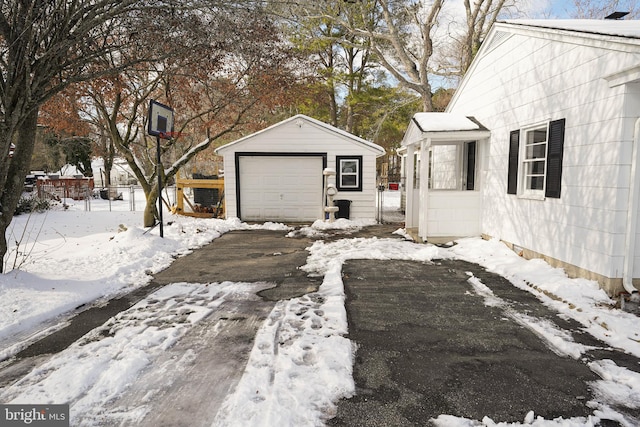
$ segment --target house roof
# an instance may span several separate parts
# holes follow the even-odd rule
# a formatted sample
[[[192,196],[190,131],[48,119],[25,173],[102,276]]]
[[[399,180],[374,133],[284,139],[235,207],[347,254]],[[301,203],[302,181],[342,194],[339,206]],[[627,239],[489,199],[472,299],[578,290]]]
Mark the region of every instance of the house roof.
[[[422,132],[441,132],[454,131],[479,130],[483,128],[475,119],[459,114],[435,112],[424,112],[420,113],[416,113],[413,117],[413,120]]]
[[[385,148],[345,131],[318,120],[302,114],[298,114],[259,131],[217,148],[215,152],[219,154],[221,151],[225,151],[248,140],[265,133],[292,122],[297,123],[306,123],[320,128],[337,136],[350,140],[363,147],[375,152],[378,157],[385,154]]]
[[[618,52],[622,54],[631,53],[635,54],[640,53],[640,20],[613,20],[573,19],[539,20],[514,19],[496,22],[489,32],[479,51],[458,87],[445,111],[450,111],[455,105],[468,80],[468,76],[472,74],[476,66],[483,56],[499,45],[511,35],[518,34],[528,37],[538,37],[562,42],[575,43]],[[640,73],[640,67],[634,67],[628,70],[618,70],[610,75],[603,77],[609,80],[611,86],[623,83],[637,78]]]
[[[473,117],[465,116],[461,114],[436,112],[421,112],[414,115],[410,124],[409,128],[405,134],[401,145],[404,146],[415,144],[422,140],[431,139],[432,143],[451,143],[457,141],[482,139],[489,137],[490,131]]]
[[[629,38],[640,38],[640,21],[636,20],[619,20],[605,19],[601,20],[587,19],[565,19],[535,20],[517,19],[515,20],[506,20],[502,22],[519,26],[525,26],[568,31],[572,32],[592,34],[622,37]]]

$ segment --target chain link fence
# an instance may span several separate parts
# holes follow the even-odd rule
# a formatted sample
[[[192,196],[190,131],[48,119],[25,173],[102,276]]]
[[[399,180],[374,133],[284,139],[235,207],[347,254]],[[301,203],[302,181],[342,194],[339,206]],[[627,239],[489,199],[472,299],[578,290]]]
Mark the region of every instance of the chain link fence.
[[[95,190],[88,182],[74,185],[62,185],[58,182],[51,180],[38,184],[38,197],[42,199],[54,200],[67,205],[83,205],[84,211],[144,211],[146,204],[146,198],[142,187],[134,185],[128,186],[111,186]],[[171,206],[175,205],[176,197],[176,186],[168,186],[163,189],[163,198]]]

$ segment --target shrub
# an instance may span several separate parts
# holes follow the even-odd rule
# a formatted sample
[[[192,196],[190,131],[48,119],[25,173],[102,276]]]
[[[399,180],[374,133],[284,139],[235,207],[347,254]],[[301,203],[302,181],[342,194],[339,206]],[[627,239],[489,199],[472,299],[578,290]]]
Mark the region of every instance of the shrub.
[[[15,215],[19,215],[25,213],[36,212],[40,213],[50,209],[51,208],[51,204],[49,200],[36,197],[27,197],[23,196],[20,199],[14,213]]]

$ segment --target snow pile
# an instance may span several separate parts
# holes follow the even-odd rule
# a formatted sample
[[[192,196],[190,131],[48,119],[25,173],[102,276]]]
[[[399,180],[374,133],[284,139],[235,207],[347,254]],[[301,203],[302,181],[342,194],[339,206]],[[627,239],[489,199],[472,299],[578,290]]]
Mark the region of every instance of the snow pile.
[[[318,292],[289,300],[278,302],[268,319],[256,335],[254,347],[244,374],[234,393],[226,399],[213,424],[217,426],[257,426],[272,425],[287,426],[318,425],[321,421],[335,416],[335,402],[341,398],[353,396],[355,385],[352,378],[353,352],[351,342],[343,336],[347,333],[347,323],[341,279],[339,274],[327,274]]]
[[[194,325],[210,314],[232,294],[236,297],[243,293],[248,297],[255,293],[255,285],[226,282],[210,285],[179,283],[166,286],[127,310],[119,314],[28,374],[18,382],[5,389],[2,395],[2,402],[21,403],[41,402],[46,403],[73,402],[72,420],[80,414],[86,419],[98,418],[103,405],[117,398],[130,386],[131,382],[163,352],[172,346]],[[171,369],[179,369],[180,364],[189,360],[175,361]],[[136,417],[144,416],[144,408],[136,408]]]
[[[640,333],[637,316],[623,311],[610,309],[615,304],[599,286],[595,281],[577,278],[569,278],[562,269],[552,267],[541,259],[524,260],[497,240],[485,241],[478,238],[460,239],[457,245],[449,249],[452,255],[458,258],[481,265],[489,271],[500,275],[506,278],[517,287],[534,294],[545,304],[581,323],[590,334],[613,347],[622,349],[640,358]]]
[[[311,225],[302,227],[289,233],[288,237],[295,237],[300,235],[312,238],[319,238],[326,237],[333,233],[350,234],[357,232],[366,226],[374,225],[376,221],[370,220],[348,220],[344,218],[339,218],[332,222],[324,220],[317,220]]]
[[[450,258],[448,254],[435,246],[418,244],[397,239],[380,239],[374,238],[364,238],[342,239],[335,242],[327,243],[323,241],[317,241],[309,248],[310,254],[306,264],[302,269],[310,274],[317,275],[322,275],[331,269],[332,264],[341,265],[346,261],[352,259],[405,260],[428,262],[435,258]]]
[[[11,247],[8,258],[13,259],[23,256],[19,269],[0,276],[0,360],[11,356],[39,337],[59,327],[64,321],[60,316],[80,306],[108,299],[149,283],[151,275],[168,267],[175,258],[186,254],[231,230],[250,229],[290,230],[281,224],[248,225],[237,220],[203,219],[174,216],[164,228],[164,238],[159,238],[159,228],[149,230],[138,226],[142,214],[138,212],[86,212],[69,210],[65,211],[50,211],[42,214],[22,215],[15,218],[9,231],[9,240],[21,242]],[[51,327],[43,330],[43,322]]]
[[[432,421],[436,427],[516,427],[521,426],[544,427],[595,427],[599,426],[599,418],[590,417],[587,419],[579,418],[566,420],[561,418],[554,420],[546,420],[542,417],[536,417],[532,410],[526,416],[522,423],[494,422],[490,417],[484,417],[481,422],[464,418],[447,415],[441,415]]]

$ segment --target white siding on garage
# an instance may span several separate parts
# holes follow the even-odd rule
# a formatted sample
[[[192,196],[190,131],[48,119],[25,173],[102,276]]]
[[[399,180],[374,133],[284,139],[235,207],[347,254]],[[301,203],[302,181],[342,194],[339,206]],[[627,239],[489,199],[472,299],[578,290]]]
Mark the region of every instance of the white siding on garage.
[[[289,156],[239,155],[240,195],[240,219],[248,221],[313,221],[321,217],[322,213],[323,180],[323,158],[316,156],[309,157]]]
[[[245,220],[245,205],[248,201],[242,193],[246,190],[242,177],[242,164],[237,172],[236,156],[273,156],[282,158],[291,156],[321,158],[326,159],[326,166],[337,171],[336,156],[362,156],[362,191],[341,191],[333,198],[351,200],[350,219],[361,219],[374,220],[376,216],[376,158],[384,153],[383,148],[303,115],[298,115],[277,124],[271,127],[219,148],[217,152],[224,157],[225,175],[226,216],[229,218],[241,216]],[[321,209],[318,209],[315,219],[323,219],[324,215]],[[296,218],[285,221],[309,221],[310,219]],[[237,192],[236,176],[240,178],[240,187]],[[240,194],[240,212],[237,211],[238,203],[237,194]],[[335,178],[331,177],[330,182],[335,184]],[[319,184],[322,188],[323,182],[321,177]],[[254,193],[253,197],[263,197]],[[308,211],[303,218],[307,218]],[[298,172],[304,175],[304,171]]]

